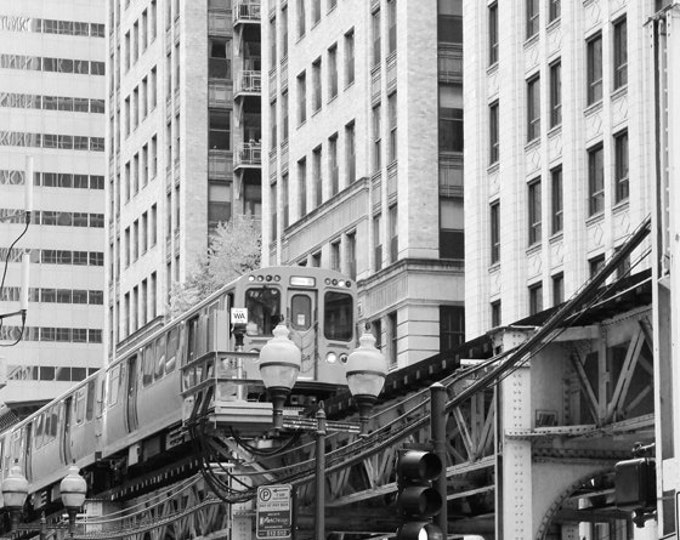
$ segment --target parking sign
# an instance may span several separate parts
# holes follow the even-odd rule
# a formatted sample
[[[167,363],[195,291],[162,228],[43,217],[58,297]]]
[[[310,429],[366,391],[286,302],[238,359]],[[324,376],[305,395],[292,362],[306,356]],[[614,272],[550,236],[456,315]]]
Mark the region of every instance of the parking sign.
[[[257,492],[256,527],[256,538],[259,540],[267,540],[269,539],[284,540],[292,538],[292,512],[291,487],[288,483],[283,485],[279,485],[259,486]]]

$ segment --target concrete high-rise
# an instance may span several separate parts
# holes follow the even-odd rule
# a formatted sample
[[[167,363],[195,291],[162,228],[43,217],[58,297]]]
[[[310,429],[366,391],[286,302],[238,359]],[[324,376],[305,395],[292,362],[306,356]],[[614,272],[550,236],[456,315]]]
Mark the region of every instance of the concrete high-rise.
[[[3,269],[10,245],[24,229],[24,195],[26,181],[33,184],[35,202],[28,230],[9,256],[6,279],[0,293],[0,314],[18,310],[21,285],[20,259],[23,251],[29,251],[31,262],[29,300],[23,340],[9,347],[20,335],[21,321],[19,317],[5,319],[0,330],[1,350],[7,382],[0,392],[0,401],[8,404],[34,402],[52,398],[100,367],[103,361],[102,341],[104,292],[105,51],[104,1],[62,0],[58,2],[0,0],[0,251]],[[26,155],[34,158],[33,178],[25,178]]]
[[[211,0],[204,2],[107,0],[108,32],[108,62],[111,68],[108,80],[108,155],[107,198],[108,212],[107,319],[109,355],[148,328],[163,321],[172,284],[184,281],[196,267],[197,256],[206,251],[210,229],[237,213],[261,215],[260,183],[261,154],[260,113],[261,74],[260,59],[260,0]]]
[[[467,336],[475,337],[498,325],[507,324],[565,301],[592,276],[651,211],[653,178],[653,95],[648,84],[649,44],[645,22],[655,11],[655,2],[626,0],[573,2],[526,0],[515,2],[482,2],[464,1],[466,138],[465,145],[466,314]],[[634,266],[649,244],[644,244],[619,271],[620,276],[649,267],[648,259]]]
[[[267,0],[263,5],[263,65],[269,81],[263,88],[263,203],[263,257],[265,264],[297,264],[329,267],[346,273],[358,282],[361,319],[372,324],[379,343],[387,353],[392,367],[401,367],[456,345],[463,340],[463,227],[462,24],[460,0],[417,2],[402,0]]]

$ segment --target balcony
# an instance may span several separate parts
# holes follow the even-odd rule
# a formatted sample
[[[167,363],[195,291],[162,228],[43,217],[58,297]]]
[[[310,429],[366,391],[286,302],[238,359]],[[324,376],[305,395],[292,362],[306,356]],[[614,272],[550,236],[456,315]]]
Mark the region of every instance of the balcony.
[[[260,95],[262,88],[261,71],[249,70],[242,70],[237,76],[235,83],[235,93],[234,97],[237,97],[245,95]]]
[[[260,168],[262,162],[261,157],[262,151],[260,142],[248,142],[238,145],[234,154],[234,169],[243,168]]]
[[[260,0],[236,0],[233,5],[233,25],[251,23],[260,24],[261,15],[261,4]]]
[[[233,30],[229,24],[230,16],[229,12],[218,12],[210,11],[208,19],[208,34],[212,36],[229,37]]]

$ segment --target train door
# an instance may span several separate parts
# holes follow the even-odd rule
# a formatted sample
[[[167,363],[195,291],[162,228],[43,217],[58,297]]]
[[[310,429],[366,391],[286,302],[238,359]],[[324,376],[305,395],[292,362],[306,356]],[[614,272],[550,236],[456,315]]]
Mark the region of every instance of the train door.
[[[62,463],[69,464],[72,462],[72,455],[70,442],[71,440],[71,430],[73,419],[73,396],[68,396],[62,403],[64,417],[61,443],[60,448],[62,456]]]
[[[129,432],[136,431],[138,427],[137,404],[138,377],[137,368],[137,355],[133,355],[128,359],[127,364],[128,377],[127,378],[127,388],[126,411],[127,423]]]
[[[288,289],[287,309],[290,333],[290,339],[294,341],[302,353],[300,379],[317,379],[318,350],[317,335],[317,294],[316,290]]]

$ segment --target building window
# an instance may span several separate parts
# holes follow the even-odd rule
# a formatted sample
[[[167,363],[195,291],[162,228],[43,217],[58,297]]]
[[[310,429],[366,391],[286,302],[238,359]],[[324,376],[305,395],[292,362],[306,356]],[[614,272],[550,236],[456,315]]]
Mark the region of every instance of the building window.
[[[298,125],[303,124],[306,120],[306,74],[303,70],[303,72],[297,76],[298,104]]]
[[[347,184],[350,185],[356,180],[356,161],[355,138],[355,125],[353,121],[345,126],[345,142],[346,166]]]
[[[271,225],[271,240],[275,242],[277,238],[278,226],[277,222],[278,218],[277,208],[278,204],[277,193],[277,184],[273,182],[270,186],[270,191]]]
[[[439,310],[440,322],[440,352],[450,351],[456,348],[465,342],[465,309],[461,306],[440,306]]]
[[[288,227],[289,223],[289,207],[288,184],[288,173],[282,174],[281,183],[281,188],[282,210],[282,226],[284,229]]]
[[[373,107],[372,114],[373,147],[373,172],[379,172],[381,168],[381,107],[379,103]]]
[[[345,46],[345,86],[349,86],[354,82],[355,76],[355,52],[354,31],[353,29],[346,33],[344,38]]]
[[[528,39],[537,34],[539,30],[539,0],[526,0],[526,38]]]
[[[382,269],[382,242],[381,219],[381,214],[373,216],[373,234],[374,268],[376,272]]]
[[[390,207],[388,215],[390,243],[390,263],[396,262],[398,258],[398,208],[397,204]]]
[[[498,3],[496,2],[489,6],[488,11],[489,42],[489,65],[495,65],[498,61]]]
[[[541,283],[538,283],[529,287],[529,310],[531,316],[542,311],[543,309],[543,289]]]
[[[331,191],[331,197],[337,194],[339,190],[339,175],[337,157],[337,141],[338,137],[337,133],[330,137],[328,141],[329,165],[329,176]]]
[[[209,148],[212,150],[230,150],[230,119],[228,111],[217,111],[211,110],[209,113]],[[176,152],[180,152],[178,148]]]
[[[397,312],[392,312],[387,315],[389,338],[389,352],[390,366],[397,366],[397,356],[398,334]]]
[[[603,153],[603,148],[601,144],[588,151],[588,185],[589,207],[589,217],[603,211],[604,207],[604,176]]]
[[[288,57],[288,52],[288,9],[287,4],[281,7],[281,21],[282,33],[281,40],[282,60]]]
[[[627,255],[619,264],[616,269],[616,276],[617,280],[624,279],[629,275],[631,270],[631,266],[630,255]],[[615,248],[615,255],[619,250],[621,248]]]
[[[322,105],[321,75],[321,58],[318,58],[312,65],[312,82],[313,88],[312,103],[312,107],[314,112],[318,111]]]
[[[299,216],[302,219],[307,213],[307,178],[306,157],[298,161],[298,194]]]
[[[391,163],[396,161],[398,154],[397,147],[398,143],[397,138],[397,94],[395,92],[388,97],[389,132],[389,147],[388,162]]]
[[[224,223],[231,219],[232,205],[232,198],[231,185],[228,183],[210,180],[208,184],[208,226],[211,231],[221,222]]]
[[[321,15],[321,0],[312,0],[311,13],[312,21],[313,26],[320,21]]]
[[[387,0],[388,30],[388,55],[390,55],[396,51],[397,41],[397,21],[396,6],[397,0]]]
[[[602,99],[602,38],[600,33],[587,41],[587,104],[590,105],[599,101]]]
[[[561,0],[548,0],[548,8],[549,22],[559,19],[561,16]]]
[[[589,274],[591,279],[596,275],[604,268],[605,264],[605,258],[604,253],[600,255],[595,257],[589,260]]]
[[[540,78],[537,76],[527,81],[527,141],[532,141],[540,136]]]
[[[490,205],[490,243],[491,247],[490,256],[490,260],[491,264],[499,263],[500,259],[500,202],[495,202]]]
[[[561,108],[561,62],[557,61],[550,66],[550,124],[551,128],[560,125],[562,121]]]
[[[322,188],[323,184],[322,177],[322,147],[318,146],[313,151],[312,157],[313,161],[313,170],[314,192],[314,199],[316,207],[320,206],[323,201],[323,192]]]
[[[558,273],[552,277],[553,304],[553,306],[558,306],[564,302],[564,273]]]
[[[614,89],[617,89],[627,84],[627,65],[628,61],[627,46],[627,21],[625,17],[614,23],[614,74]]]
[[[340,251],[341,245],[339,240],[330,244],[330,251],[331,269],[340,273],[341,269],[341,258]]]
[[[274,100],[270,105],[270,114],[269,118],[270,130],[270,134],[271,148],[275,150],[277,143],[277,104]]]
[[[616,204],[629,198],[629,170],[628,147],[628,132],[624,131],[615,135],[614,139],[615,145],[615,194]]]
[[[439,151],[452,152],[463,152],[463,119],[462,96],[462,90],[460,86],[442,85],[439,90]]]
[[[297,5],[297,13],[298,19],[297,17],[298,27],[298,39],[305,35],[306,29],[306,23],[305,4],[306,0],[298,0]]]
[[[329,101],[336,97],[338,92],[338,84],[337,61],[337,44],[335,44],[328,49],[328,97]]]
[[[348,268],[348,275],[352,280],[356,280],[357,271],[356,266],[356,233],[352,232],[347,235],[347,249],[346,249]]]
[[[272,66],[276,64],[277,58],[277,38],[276,17],[272,17],[269,21],[269,29],[270,51],[270,62]]]
[[[490,140],[489,142],[490,146],[489,163],[493,164],[499,161],[499,151],[500,147],[499,142],[499,102],[497,101],[489,105],[489,134]]]
[[[459,0],[438,0],[437,40],[441,42],[462,44],[463,40],[462,14],[462,2]]]
[[[379,9],[372,13],[372,34],[373,38],[372,51],[372,67],[379,66],[381,58],[381,13]]]
[[[529,245],[532,245],[541,241],[542,229],[542,217],[541,194],[541,182],[540,179],[532,182],[528,185],[528,202],[529,224]]]
[[[289,132],[289,126],[288,95],[288,91],[286,91],[281,93],[281,101],[282,123],[282,144],[288,140]]]
[[[491,303],[491,324],[492,328],[500,326],[502,321],[501,302],[499,299]]]
[[[210,38],[210,53],[208,69],[208,74],[210,78],[219,79],[227,79],[231,78],[230,59],[230,52],[227,47],[227,40],[222,39]]]
[[[464,260],[464,237],[463,198],[440,197],[439,242],[439,254],[440,258]]]
[[[557,167],[551,171],[551,233],[554,234],[561,232],[563,229],[563,199],[562,176],[562,167]]]

